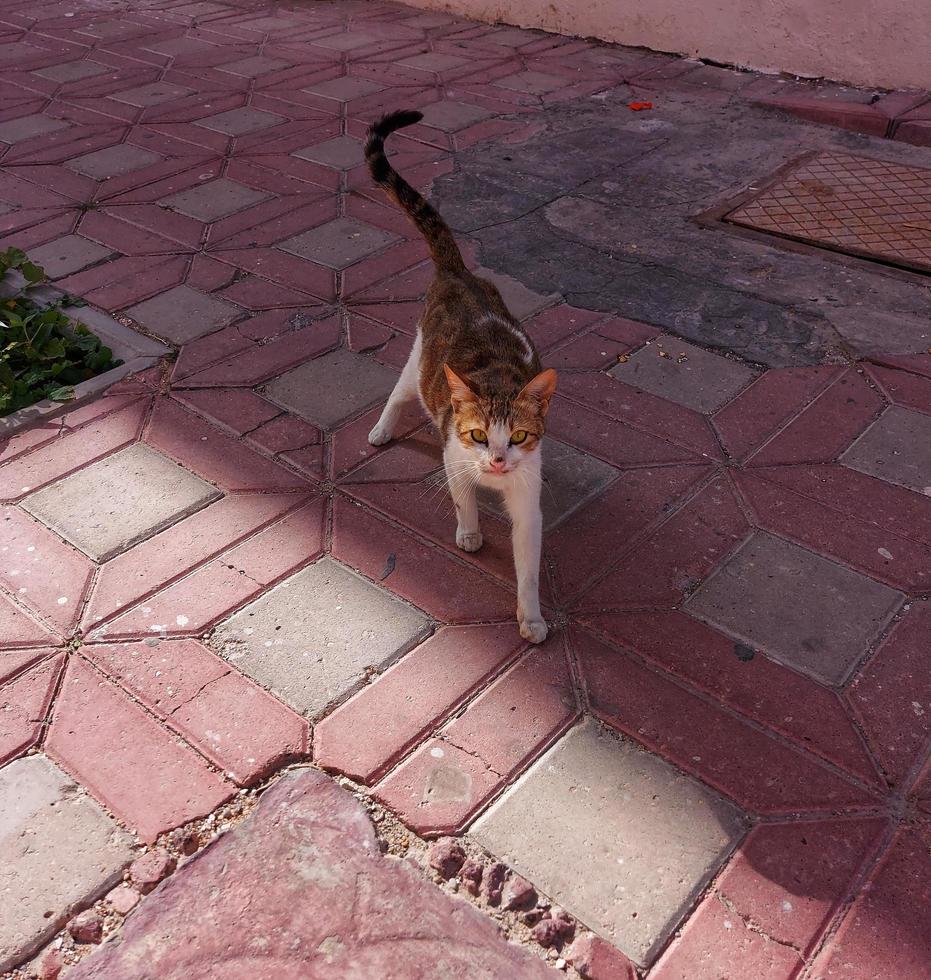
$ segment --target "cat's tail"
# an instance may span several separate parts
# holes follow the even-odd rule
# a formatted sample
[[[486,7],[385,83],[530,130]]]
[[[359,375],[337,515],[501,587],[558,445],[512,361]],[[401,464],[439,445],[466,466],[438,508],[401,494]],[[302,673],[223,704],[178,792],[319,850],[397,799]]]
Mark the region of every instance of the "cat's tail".
[[[365,157],[372,177],[407,214],[426,240],[438,269],[457,273],[465,268],[464,261],[451,231],[436,209],[398,174],[388,161],[384,148],[384,139],[395,130],[415,124],[424,117],[421,112],[413,110],[404,110],[385,115],[370,127],[365,146]]]

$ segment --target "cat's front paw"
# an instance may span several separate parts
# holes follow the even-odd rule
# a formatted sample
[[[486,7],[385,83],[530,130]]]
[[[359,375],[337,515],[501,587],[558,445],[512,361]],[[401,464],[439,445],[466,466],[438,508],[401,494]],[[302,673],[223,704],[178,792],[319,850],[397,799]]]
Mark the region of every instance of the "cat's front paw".
[[[481,531],[471,532],[463,532],[457,528],[456,541],[458,547],[467,552],[474,552],[480,549],[483,543],[483,537]]]
[[[368,436],[368,441],[370,445],[376,446],[380,446],[390,442],[393,436],[392,430],[379,421],[370,432]]]
[[[547,623],[542,619],[533,619],[519,618],[518,621],[520,633],[523,638],[533,643],[537,644],[541,643],[546,639],[548,632]]]

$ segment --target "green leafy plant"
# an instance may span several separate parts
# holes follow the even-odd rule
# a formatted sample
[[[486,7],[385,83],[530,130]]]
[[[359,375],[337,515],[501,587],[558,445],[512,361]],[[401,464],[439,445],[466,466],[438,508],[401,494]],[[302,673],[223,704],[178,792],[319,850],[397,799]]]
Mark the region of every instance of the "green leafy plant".
[[[82,324],[72,322],[61,310],[62,305],[79,305],[67,295],[54,302],[40,302],[30,294],[31,288],[45,281],[46,275],[43,269],[30,261],[24,252],[14,247],[0,253],[0,281],[11,271],[19,271],[25,280],[25,285],[11,295],[0,297],[0,417],[44,399],[67,401],[74,397],[74,386],[121,364],[114,360],[112,351]]]

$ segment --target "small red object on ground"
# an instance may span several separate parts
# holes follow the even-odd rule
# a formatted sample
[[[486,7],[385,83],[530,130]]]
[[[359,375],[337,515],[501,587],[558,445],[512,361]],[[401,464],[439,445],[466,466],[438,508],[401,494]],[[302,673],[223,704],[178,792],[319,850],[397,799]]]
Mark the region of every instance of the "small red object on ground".
[[[634,101],[629,103],[628,104],[628,108],[637,112],[645,110],[649,110],[653,108],[653,103],[650,101]]]

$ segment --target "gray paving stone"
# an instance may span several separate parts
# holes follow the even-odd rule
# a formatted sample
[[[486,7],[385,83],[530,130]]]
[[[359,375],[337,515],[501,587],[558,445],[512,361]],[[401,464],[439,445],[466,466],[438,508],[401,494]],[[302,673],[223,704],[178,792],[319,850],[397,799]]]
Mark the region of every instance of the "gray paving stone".
[[[242,311],[237,307],[185,285],[180,285],[127,309],[127,314],[160,337],[179,344],[196,338],[228,324],[240,316]]]
[[[261,55],[258,55],[239,60],[222,66],[220,70],[244,77],[253,78],[286,68],[291,64],[284,60]]]
[[[49,134],[69,127],[72,124],[65,120],[52,118],[41,114],[30,115],[8,120],[0,123],[0,143],[15,144],[32,138]]]
[[[95,62],[83,60],[76,60],[35,70],[33,74],[58,83],[64,83],[77,81],[107,73],[113,69]]]
[[[199,120],[195,124],[204,128],[231,136],[239,136],[262,130],[286,121],[285,117],[272,113],[247,107],[241,107]]]
[[[67,235],[52,242],[30,249],[29,254],[31,260],[43,268],[49,277],[53,279],[69,275],[97,262],[112,254],[113,250],[78,235]]]
[[[494,84],[499,87],[528,94],[546,94],[567,85],[568,80],[562,77],[534,71],[525,71],[498,80]]]
[[[841,461],[847,466],[886,481],[899,484],[927,495],[931,495],[931,416],[893,405],[885,411],[841,457]]]
[[[157,203],[204,222],[213,222],[256,204],[270,196],[268,192],[258,190],[226,178],[219,178],[163,198]]]
[[[136,443],[24,498],[23,507],[97,562],[105,561],[222,495],[217,489],[146,445]]]
[[[564,735],[475,825],[471,836],[597,933],[641,964],[649,963],[742,834],[745,820],[739,810],[709,789],[632,742],[609,733],[591,718]]]
[[[423,124],[430,127],[439,129],[445,132],[454,132],[490,117],[493,113],[489,110],[477,106],[450,100],[442,100],[426,106],[423,110]]]
[[[356,689],[368,668],[384,668],[424,638],[430,629],[427,618],[331,558],[323,558],[270,590],[217,628],[211,641],[232,664],[302,713],[314,717],[330,703]]]
[[[441,72],[462,66],[467,63],[467,59],[462,58],[437,52],[429,52],[404,59],[399,64],[403,66],[431,72]]]
[[[397,373],[374,359],[341,348],[305,362],[271,382],[265,389],[266,396],[324,429],[335,429],[338,424],[388,396],[397,380]]]
[[[493,283],[497,288],[511,314],[520,321],[527,319],[543,309],[559,301],[561,297],[556,293],[546,295],[534,292],[517,280],[505,275],[483,267],[478,267],[473,270],[475,274]]]
[[[554,439],[544,437],[542,448],[543,456],[543,487],[541,496],[544,530],[550,530],[583,504],[587,500],[614,480],[618,471],[608,464]],[[480,505],[486,510],[502,516],[505,512],[500,497],[491,490],[483,487],[479,489]]]
[[[724,357],[709,352],[669,335],[663,335],[633,354],[627,362],[616,365],[610,372],[617,379],[700,412],[709,413],[722,406],[753,380],[756,375],[750,368]]]
[[[332,35],[327,37],[310,39],[309,43],[335,51],[349,51],[364,46],[375,44],[378,40],[377,36],[357,32]]]
[[[900,593],[857,572],[769,534],[759,531],[713,576],[705,582],[687,602],[686,611],[726,631],[772,658],[830,683],[840,683],[898,607],[903,597]]]
[[[105,180],[112,177],[124,175],[152,165],[164,159],[161,155],[149,150],[129,144],[121,144],[89,153],[66,162],[64,165],[75,172],[83,174],[97,180]]]
[[[160,104],[193,94],[194,90],[189,88],[164,81],[158,81],[110,95],[112,99],[141,108]]]
[[[0,971],[8,970],[32,954],[60,928],[74,910],[96,899],[120,878],[122,868],[132,857],[132,840],[94,800],[79,791],[74,782],[44,756],[36,755],[15,760],[0,770],[0,905]]]
[[[291,155],[301,159],[319,163],[325,166],[342,170],[346,170],[364,164],[364,155],[362,142],[347,136],[341,136],[294,151]]]
[[[351,217],[341,217],[281,242],[277,247],[312,262],[336,270],[342,270],[399,239],[396,235]]]
[[[386,87],[370,79],[351,76],[346,76],[312,84],[301,91],[344,102],[383,90]]]
[[[208,52],[213,52],[217,51],[217,46],[196,38],[182,37],[159,42],[145,48],[147,50],[173,57],[188,55],[197,55]]]

